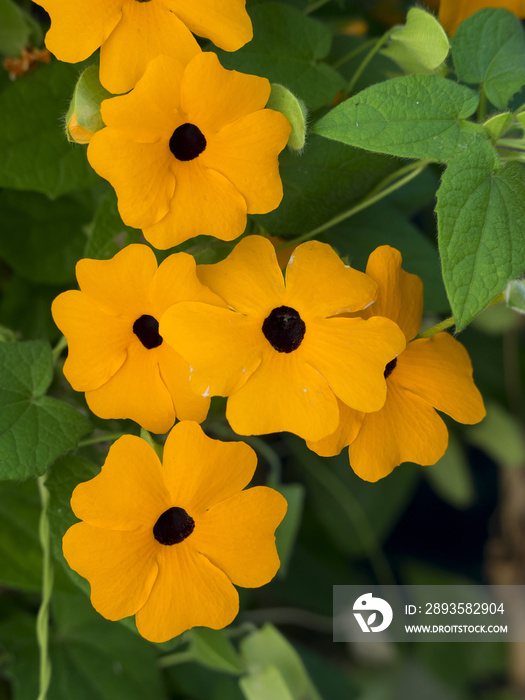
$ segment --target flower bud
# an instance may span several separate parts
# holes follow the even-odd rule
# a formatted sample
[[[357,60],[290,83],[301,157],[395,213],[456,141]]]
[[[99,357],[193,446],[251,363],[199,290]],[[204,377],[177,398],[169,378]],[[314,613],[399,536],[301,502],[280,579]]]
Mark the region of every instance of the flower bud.
[[[100,85],[98,73],[98,66],[92,65],[82,72],[76,84],[71,102],[65,120],[66,126],[65,130],[68,141],[86,145],[94,133],[105,127],[100,114],[100,106],[102,101],[108,98],[112,95]]]
[[[306,122],[307,112],[306,107],[303,102],[292,94],[288,89],[281,85],[275,83],[271,85],[271,93],[266,107],[282,113],[288,120],[291,126],[291,130],[287,145],[293,150],[300,150],[304,147],[306,134]]]

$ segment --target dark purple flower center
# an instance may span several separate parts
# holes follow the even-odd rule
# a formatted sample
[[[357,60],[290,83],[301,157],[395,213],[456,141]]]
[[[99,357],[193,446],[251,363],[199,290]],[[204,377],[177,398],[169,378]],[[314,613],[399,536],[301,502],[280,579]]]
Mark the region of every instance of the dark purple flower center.
[[[306,328],[304,323],[299,314],[295,309],[286,306],[282,306],[272,310],[268,317],[264,321],[262,328],[264,335],[273,348],[279,352],[289,353],[297,349],[300,345],[304,337]]]
[[[179,126],[173,133],[169,142],[169,147],[173,155],[180,161],[189,161],[195,159],[205,150],[207,144],[204,136],[200,130],[196,125],[190,123],[186,123]]]
[[[152,0],[135,0],[140,3],[146,2],[150,2]]]
[[[137,336],[143,345],[148,349],[156,348],[162,344],[163,340],[159,333],[159,323],[152,315],[143,315],[135,321],[133,325],[133,331]]]
[[[193,519],[183,508],[177,507],[171,507],[160,516],[153,528],[153,535],[158,542],[163,545],[171,545],[180,543],[188,537],[193,531],[195,527],[195,523]]]
[[[384,375],[385,379],[389,377],[392,372],[395,368],[397,363],[397,358],[395,358],[389,362],[386,366],[384,371]]]

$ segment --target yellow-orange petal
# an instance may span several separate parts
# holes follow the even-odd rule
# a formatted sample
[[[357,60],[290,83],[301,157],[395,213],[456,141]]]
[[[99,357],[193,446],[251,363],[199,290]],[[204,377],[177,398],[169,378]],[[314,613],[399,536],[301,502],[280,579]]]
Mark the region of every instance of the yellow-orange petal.
[[[149,298],[150,287],[157,271],[157,263],[154,253],[147,245],[134,244],[125,247],[109,260],[81,259],[76,266],[76,276],[81,290],[109,315],[118,316],[126,316],[132,323],[145,313],[152,313]]]
[[[184,121],[180,113],[180,84],[184,70],[183,64],[176,59],[166,56],[157,56],[148,66],[143,76],[132,91],[127,94],[102,101],[101,116],[106,126],[119,132],[134,141],[142,143],[152,143],[163,137],[169,140],[174,130]]]
[[[395,370],[396,382],[420,397],[438,410],[447,414],[460,423],[472,424],[481,421],[486,414],[482,396],[472,380],[472,365],[468,353],[461,343],[444,331],[429,338],[416,340],[408,344],[403,356],[403,361]]]
[[[184,508],[193,517],[201,516],[205,510],[241,491],[249,482],[253,476],[257,462],[256,454],[249,446],[241,442],[223,442],[209,438],[195,422],[185,421],[176,425],[170,433],[166,441],[164,453],[164,479],[173,504]]]
[[[251,22],[245,8],[245,0],[229,0],[226,10],[225,4],[218,3],[213,0],[193,0],[191,5],[181,0],[165,0],[166,5],[176,14],[180,17],[187,27],[194,33],[200,36],[208,38],[217,46],[227,51],[235,51],[251,40],[253,33]]]
[[[227,396],[237,389],[252,374],[259,364],[262,356],[260,338],[261,331],[258,324],[242,315],[227,309],[198,302],[183,302],[174,305],[165,312],[161,319],[159,331],[166,342],[188,362],[191,368],[191,387],[197,393],[207,396]]]
[[[448,432],[444,423],[435,410],[425,401],[407,391],[394,380],[394,375],[397,371],[397,366],[388,381],[387,401],[380,411],[366,414],[358,436],[349,446],[349,460],[354,472],[364,480],[374,482],[388,475],[395,467],[403,462],[410,461],[422,465],[435,464],[445,453],[448,443]]]
[[[60,60],[73,63],[81,61],[89,57],[97,48],[103,44],[121,19],[124,0],[75,0],[75,2],[65,2],[61,0],[42,0],[39,4],[48,12],[51,18],[51,26],[45,38],[47,48]]]
[[[168,492],[165,486],[161,464],[153,448],[144,440],[135,436],[127,435],[118,439],[111,447],[100,473],[92,479],[76,486],[71,499],[71,506],[76,516],[94,527],[125,531],[141,530],[150,532],[161,513],[171,506]]]
[[[278,155],[286,145],[290,131],[290,123],[280,112],[264,109],[247,115],[232,124],[228,124],[210,139],[201,159],[206,166],[222,173],[242,194],[246,200],[249,213],[266,213],[276,208],[282,200],[283,189],[279,171]]]
[[[369,257],[366,272],[378,285],[377,299],[373,305],[359,314],[364,318],[369,318],[373,316],[381,316],[386,317],[394,321],[404,333],[408,342],[416,336],[420,329],[423,310],[423,284],[420,278],[416,275],[408,273],[402,269],[402,259],[401,254],[397,249],[384,245],[375,249]]]
[[[192,541],[197,548],[235,584],[244,587],[257,587],[266,584],[275,576],[280,564],[275,544],[274,532],[286,513],[287,503],[283,496],[273,489],[259,486],[241,492],[213,506],[200,517]]]
[[[160,265],[149,288],[149,298],[159,320],[164,312],[175,303],[181,301],[200,301],[221,306],[224,302],[200,282],[197,273],[195,259],[190,255],[182,252],[168,256]]]
[[[145,222],[142,225],[144,237],[158,249],[167,249],[198,235],[209,235],[224,240],[233,240],[243,233],[246,225],[247,204],[244,198],[228,179],[218,172],[204,167],[197,158],[192,161],[184,162],[178,161],[166,147],[169,157],[169,165],[177,183],[169,203],[169,209],[163,217],[150,224]],[[157,177],[161,177],[162,167],[158,167]]]
[[[318,441],[307,441],[308,448],[320,456],[327,457],[338,455],[344,447],[348,446],[356,437],[361,427],[365,413],[356,411],[337,399],[339,411],[339,423],[335,432]]]
[[[163,218],[169,212],[176,184],[171,165],[173,158],[168,145],[168,140],[161,140],[155,143],[135,143],[114,130],[105,128],[95,134],[88,145],[88,160],[95,171],[111,183],[117,194],[119,211],[125,224],[137,228],[152,226]]]
[[[100,82],[112,93],[124,93],[131,89],[143,75],[148,63],[160,55],[172,56],[185,64],[200,52],[200,47],[185,24],[161,2],[132,2],[123,3],[121,20],[101,48],[100,67]]]
[[[165,433],[173,426],[176,416],[172,398],[161,376],[159,362],[161,355],[157,352],[158,348],[147,349],[135,335],[128,347],[127,358],[119,370],[102,386],[92,391],[86,391],[86,400],[93,413],[104,419],[132,419],[147,430],[156,433]]]
[[[326,379],[336,396],[349,406],[359,411],[369,412],[378,410],[384,405],[386,394],[386,384],[384,376],[384,370],[389,361],[405,349],[405,338],[397,325],[388,319],[380,317],[375,317],[365,321],[359,318],[345,318],[337,317],[320,321],[312,320],[308,323],[304,342],[304,357],[306,362],[317,369]],[[330,433],[326,433],[313,440],[318,439]]]
[[[61,294],[53,301],[52,312],[55,323],[68,340],[69,351],[63,369],[67,380],[76,391],[84,391],[100,387],[116,373],[126,360],[128,344],[134,335],[126,319],[108,315],[92,300],[83,292],[72,290]]]
[[[286,271],[287,304],[294,308],[301,306],[308,310],[308,316],[312,318],[319,317],[323,318],[347,311],[353,311],[364,308],[375,299],[377,286],[373,280],[363,273],[345,265],[330,245],[311,240],[297,247],[289,260]]]
[[[199,279],[232,308],[240,313],[254,316],[263,321],[272,309],[282,305],[285,289],[283,276],[278,264],[274,247],[267,239],[261,236],[248,236],[239,242],[225,260],[212,265],[197,265],[197,272]]]
[[[204,626],[219,630],[233,621],[239,609],[238,593],[225,574],[212,564],[191,545],[191,535],[187,540],[171,547],[159,545],[157,552],[159,572],[147,601],[136,615],[136,622],[139,633],[148,640],[155,642],[164,642],[195,626]]]
[[[171,396],[176,416],[180,421],[187,420],[201,422],[207,417],[211,399],[198,394],[191,389],[190,378],[190,365],[177,353],[169,347],[165,342],[158,348],[160,376]]]
[[[91,588],[91,601],[95,609],[107,619],[118,620],[136,613],[147,602],[158,573],[158,567],[151,541],[153,537],[152,532],[138,531],[116,531],[96,528],[86,523],[77,523],[68,530],[63,539],[63,553],[70,567],[90,582]]]
[[[234,431],[242,435],[264,434],[273,432],[288,431],[310,440],[318,440],[334,432],[337,427],[339,417],[336,399],[325,378],[314,368],[306,362],[300,350],[288,354],[275,351],[268,344],[268,349],[264,354],[262,363],[243,386],[230,396],[227,403],[226,416]]]
[[[264,107],[270,95],[271,87],[267,79],[223,68],[215,54],[210,52],[198,54],[187,66],[182,80],[181,91],[182,107],[191,123],[195,124],[204,132],[215,134],[226,125],[230,124],[247,115]]]

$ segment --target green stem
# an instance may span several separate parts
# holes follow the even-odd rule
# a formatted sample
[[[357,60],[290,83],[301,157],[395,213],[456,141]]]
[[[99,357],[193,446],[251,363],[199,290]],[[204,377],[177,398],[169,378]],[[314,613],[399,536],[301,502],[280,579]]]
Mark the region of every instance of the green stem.
[[[62,352],[67,346],[67,340],[65,336],[62,336],[53,349],[52,352],[53,365],[55,366]]]
[[[365,512],[361,505],[350,489],[337,479],[331,470],[327,467],[321,471],[310,464],[308,460],[304,460],[302,466],[308,470],[313,478],[319,482],[319,488],[325,488],[336,503],[337,501],[340,506],[354,526],[356,532],[360,538],[365,551],[378,583],[384,585],[395,585],[396,581],[388,561],[372,528]]]
[[[160,668],[167,668],[173,666],[191,662],[194,661],[194,656],[192,652],[188,650],[180,652],[176,652],[159,658],[157,663]]]
[[[304,9],[304,13],[306,14],[310,14],[326,4],[332,0],[316,0],[313,2]]]
[[[482,84],[480,87],[480,94],[477,115],[478,122],[482,123],[485,121],[487,106],[487,99],[485,91]]]
[[[436,324],[430,328],[424,331],[419,333],[416,337],[416,339],[426,338],[430,337],[455,325],[454,317],[452,316]]]
[[[384,198],[402,187],[421,173],[428,164],[433,161],[427,160],[419,160],[407,165],[388,176],[361,201],[348,210],[336,216],[315,229],[304,234],[277,247],[276,250],[280,250],[291,246],[295,246],[316,236],[335,226]],[[387,185],[394,180],[396,181],[388,187]],[[398,179],[400,175],[405,175],[400,179]]]
[[[45,485],[47,473],[37,479],[41,504],[41,510],[39,528],[39,534],[43,555],[42,598],[37,617],[36,632],[40,655],[39,694],[37,700],[46,700],[51,677],[51,666],[49,652],[49,633],[50,603],[53,586],[53,571],[51,555],[49,524],[47,513],[49,498],[49,492]]]
[[[120,432],[121,433],[107,434],[103,435],[94,437],[81,441],[78,445],[79,448],[94,444],[106,442],[110,442],[118,439],[128,434]]]
[[[398,28],[394,27],[389,30],[381,37],[376,41],[373,47],[365,57],[357,69],[349,83],[345,91],[346,94],[350,94],[363,72],[377,52],[382,48],[389,38],[392,33]]]
[[[358,55],[364,51],[371,46],[375,45],[377,43],[377,39],[374,38],[366,41],[358,47],[354,49],[332,64],[332,66],[335,70],[339,68],[354,57]]]

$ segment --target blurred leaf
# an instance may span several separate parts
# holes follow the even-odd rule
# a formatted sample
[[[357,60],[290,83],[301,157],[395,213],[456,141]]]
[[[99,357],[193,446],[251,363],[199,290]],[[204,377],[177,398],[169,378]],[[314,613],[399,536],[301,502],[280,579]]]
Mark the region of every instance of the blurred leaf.
[[[38,533],[40,510],[40,501],[36,481],[29,480],[21,483],[0,482],[0,583],[5,586],[19,589],[39,591],[41,587],[42,563],[41,548]]]
[[[242,48],[233,53],[218,51],[219,58],[224,67],[267,78],[272,83],[278,83],[287,88],[306,103],[307,108],[314,109],[332,101],[337,92],[344,87],[345,81],[335,70],[322,61],[329,53],[331,42],[331,33],[327,27],[297,10],[287,5],[270,2],[253,7],[250,12],[255,37]]]
[[[240,686],[246,700],[295,700],[284,680],[279,670],[274,666],[268,666],[262,670],[243,677],[239,681]]]
[[[0,187],[22,190],[33,190],[54,198],[67,192],[88,187],[100,180],[88,164],[84,148],[68,143],[62,131],[61,120],[67,108],[78,73],[78,66],[55,61],[48,65],[43,65],[22,79],[7,85],[0,94]]]
[[[495,168],[494,149],[484,142],[479,142],[475,148],[471,148],[460,157],[451,160],[444,174],[437,196],[438,236],[444,280],[457,328],[461,330],[496,296],[505,288],[507,282],[520,276],[525,269],[525,238],[523,224],[525,220],[525,168],[521,163],[512,162],[499,169]]]
[[[471,443],[485,451],[494,461],[503,466],[511,468],[523,468],[525,464],[525,439],[523,435],[522,428],[516,419],[500,404],[492,402],[486,402],[487,415],[480,424],[466,428],[465,435]]]
[[[164,672],[167,683],[167,698],[182,698],[189,700],[244,700],[244,696],[239,688],[237,677],[212,670],[195,662],[191,662],[166,668]]]
[[[509,283],[506,294],[507,306],[523,315],[525,312],[525,280],[521,279],[512,281]]]
[[[271,696],[264,694],[272,688],[282,695],[276,694],[275,698],[283,697],[292,700],[322,700],[311,681],[300,657],[293,647],[279,631],[272,625],[268,623],[258,630],[244,637],[241,643],[241,653],[250,672],[249,677],[243,677],[240,682],[243,690],[249,700],[263,700],[266,696],[270,700]],[[288,688],[289,696],[285,694],[284,688]],[[281,679],[285,682],[283,688]],[[268,669],[274,669],[277,673]]]
[[[76,446],[80,437],[91,430],[90,422],[71,406],[58,400],[44,395],[52,380],[53,370],[51,347],[40,340],[0,345],[0,479],[21,479],[43,474],[47,468],[57,457]]]
[[[0,194],[0,256],[5,260],[20,274],[37,283],[61,284],[75,280],[74,266],[82,255],[86,239],[82,229],[89,221],[90,213],[88,208],[71,197],[65,197],[52,201],[40,194],[3,190]]]
[[[480,10],[463,21],[451,41],[454,65],[458,79],[463,82],[481,84],[489,100],[498,108],[504,109],[513,95],[525,84],[525,39],[521,22],[510,11],[500,8],[486,8]]]
[[[68,528],[79,521],[71,510],[70,501],[73,490],[80,483],[91,479],[100,472],[100,468],[91,462],[77,456],[67,455],[56,460],[51,467],[49,477],[45,483],[50,495],[48,510],[48,517],[50,526],[51,546],[54,559],[62,566],[72,581],[85,592],[89,594],[89,585],[86,580],[70,569],[62,553],[62,539]]]
[[[285,577],[293,551],[295,541],[301,522],[305,492],[305,487],[301,484],[283,484],[277,485],[269,484],[278,491],[286,498],[288,505],[287,511],[285,517],[276,530],[276,545],[280,560],[280,567],[278,573],[278,577]]]
[[[436,75],[412,75],[392,79],[370,87],[348,99],[333,109],[312,127],[314,132],[330,139],[378,153],[384,153],[403,157],[428,159],[445,162],[478,140],[483,140],[488,134],[481,126],[465,120],[476,110],[479,100],[478,95],[468,88]]]
[[[501,335],[514,328],[519,324],[519,316],[510,308],[502,304],[497,304],[486,308],[481,313],[477,315],[472,324],[478,330],[489,335]]]
[[[435,465],[422,467],[422,471],[436,493],[447,502],[458,508],[466,508],[473,504],[475,497],[475,491],[471,471],[463,449],[460,443],[453,433],[449,433],[449,441],[446,453]]]
[[[282,202],[276,211],[263,215],[255,217],[273,236],[295,237],[302,233],[310,231],[346,210],[367,194],[383,179],[398,168],[400,164],[391,158],[360,151],[336,142],[330,142],[311,133],[307,139],[306,147],[300,155],[287,150],[280,156],[280,172],[283,183],[284,195]]]
[[[195,660],[201,664],[224,673],[239,674],[243,672],[243,664],[239,655],[230,641],[225,635],[222,630],[216,630],[205,628],[195,628],[190,631],[190,651]]]
[[[124,226],[118,211],[116,194],[111,187],[100,201],[96,211],[94,220],[89,229],[88,238],[83,255],[88,258],[105,259],[111,257],[128,244],[139,242],[141,235],[141,231]]]
[[[21,54],[22,48],[26,46],[33,28],[26,13],[11,0],[0,0],[0,53],[10,57],[15,57]]]
[[[297,459],[297,471],[301,473],[307,487],[307,498],[311,501],[319,521],[329,534],[333,543],[344,553],[354,556],[365,556],[390,534],[412,495],[418,479],[418,473],[412,465],[404,464],[396,468],[392,474],[376,483],[365,482],[354,473],[350,466],[346,448],[338,457],[328,458],[321,458],[311,451],[299,440],[291,439],[290,443]]]
[[[52,670],[51,683],[48,695],[49,700],[141,700],[165,700],[157,667],[154,646],[119,624],[105,620],[94,610],[86,597],[79,593],[74,595],[68,594],[55,594],[52,601],[54,623],[50,638],[50,650]],[[14,679],[16,700],[34,700],[38,694],[38,650],[34,633],[34,623],[31,617],[25,627],[20,620],[14,620],[10,626],[4,625],[2,631],[8,650],[14,655],[14,664],[10,672]],[[32,633],[27,628],[30,620]]]
[[[13,273],[4,279],[5,288],[0,296],[0,321],[20,334],[22,339],[27,338],[35,339],[40,338],[55,342],[61,335],[52,318],[51,305],[53,300],[64,288],[35,284],[17,274]]]

